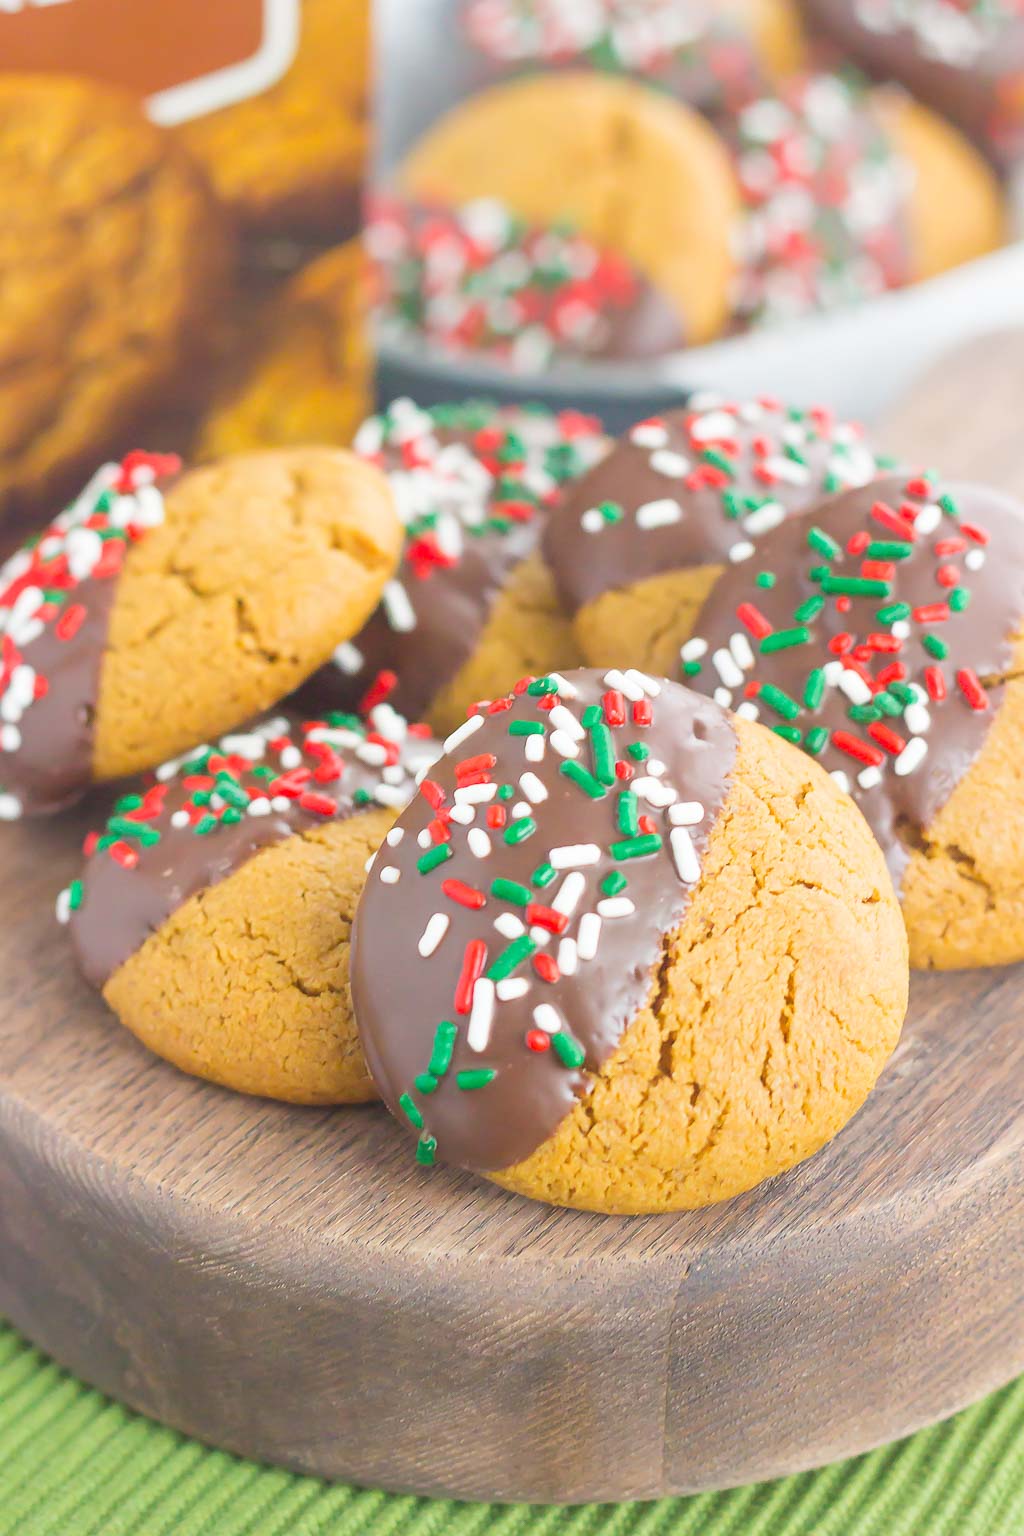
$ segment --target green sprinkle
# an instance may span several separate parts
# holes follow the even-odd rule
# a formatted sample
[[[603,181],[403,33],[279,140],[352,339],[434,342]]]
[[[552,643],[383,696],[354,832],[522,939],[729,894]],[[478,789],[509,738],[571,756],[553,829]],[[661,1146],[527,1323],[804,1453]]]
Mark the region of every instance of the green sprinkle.
[[[434,1093],[439,1085],[438,1078],[428,1071],[417,1075],[414,1079],[414,1086],[420,1094],[429,1095]]]
[[[639,742],[633,742],[627,748],[627,752],[630,757],[637,761],[642,762],[646,761],[649,755],[649,748],[645,743]]]
[[[606,792],[605,787],[591,774],[574,760],[569,759],[561,762],[558,769],[562,774],[571,779],[592,799],[600,799]]]
[[[372,798],[368,790],[361,787],[356,789],[353,795],[353,804],[360,806],[370,803]]]
[[[889,692],[904,705],[914,702],[917,698],[917,694],[914,688],[902,681],[893,681],[889,686]]]
[[[75,879],[71,883],[68,889],[69,893],[69,907],[72,912],[78,910],[82,903],[84,891],[83,882],[79,879]]]
[[[824,727],[815,727],[807,732],[804,742],[804,746],[809,753],[816,756],[823,750],[829,738],[829,732]]]
[[[938,504],[947,515],[958,520],[960,517],[960,512],[957,504],[953,497],[946,493],[939,497]]]
[[[874,696],[873,703],[880,713],[894,718],[902,713],[903,707],[897,699],[887,690],[883,690]]]
[[[424,1125],[423,1115],[409,1093],[405,1092],[399,1097],[399,1106],[403,1111],[410,1123],[417,1129],[422,1129]]]
[[[727,457],[717,450],[713,449],[705,449],[700,456],[703,461],[712,465],[728,475],[730,479],[735,479],[735,466]]]
[[[418,1141],[416,1151],[416,1161],[420,1166],[431,1167],[435,1164],[437,1143],[435,1137],[428,1135],[424,1135]]]
[[[528,685],[527,694],[533,697],[544,696],[557,693],[559,685],[554,679],[548,676],[538,677]]]
[[[129,811],[137,809],[141,807],[143,803],[143,797],[137,794],[126,794],[118,799],[114,808],[116,814],[123,814]]]
[[[810,529],[807,536],[807,543],[812,550],[828,559],[833,560],[841,554],[841,547],[834,539],[823,530],[815,526]]]
[[[507,802],[513,798],[515,794],[515,790],[513,786],[509,784],[502,784],[497,791],[497,799]]]
[[[609,727],[602,720],[590,727],[590,732],[595,774],[596,778],[606,787],[615,785],[615,758],[613,741]]]
[[[774,588],[777,579],[774,573],[767,571],[761,571],[755,578],[755,585],[760,588],[768,590]]]
[[[247,809],[249,804],[249,797],[235,778],[225,773],[217,776],[216,785],[216,792],[229,804],[243,810]]]
[[[97,851],[101,851],[111,846],[117,839],[114,835],[107,833],[100,837],[97,842],[96,847]]]
[[[741,500],[734,491],[728,489],[723,492],[722,499],[722,505],[727,517],[735,520],[742,516],[745,510]]]
[[[485,974],[491,980],[496,982],[507,978],[522,963],[536,951],[538,944],[527,935],[522,935],[507,946],[495,959],[488,968]]]
[[[682,668],[684,675],[689,676],[694,676],[700,673],[702,669],[700,661],[694,660],[689,660],[683,663]]]
[[[557,877],[557,870],[549,863],[545,862],[538,866],[530,877],[532,886],[543,889]]]
[[[830,567],[823,565],[817,565],[809,568],[808,575],[810,580],[820,584],[830,573]]]
[[[274,780],[277,775],[275,770],[266,765],[261,765],[254,767],[251,771],[253,776],[265,782]]]
[[[835,576],[830,574],[822,579],[822,590],[831,595],[870,596],[888,596],[891,589],[890,583],[872,578]]]
[[[565,1031],[559,1031],[551,1036],[551,1045],[561,1065],[569,1069],[581,1068],[585,1060],[585,1051],[579,1041]]]
[[[954,612],[962,612],[968,607],[971,600],[971,593],[969,589],[962,587],[955,587],[949,593],[949,608]]]
[[[890,624],[907,620],[911,617],[912,609],[908,603],[902,602],[897,602],[879,608],[876,612],[876,617],[882,624]]]
[[[774,733],[791,743],[795,745],[800,745],[802,740],[802,732],[797,728],[786,725],[776,725],[771,728]]]
[[[212,832],[219,824],[217,819],[214,815],[207,814],[201,818],[194,828],[196,835],[206,835]]]
[[[461,1071],[456,1074],[456,1085],[461,1090],[470,1091],[486,1087],[496,1077],[496,1070],[487,1068],[480,1068]]]
[[[159,842],[161,835],[159,831],[143,823],[114,815],[107,823],[108,830],[119,837],[135,839],[145,847],[151,846]]]
[[[207,790],[197,790],[192,795],[192,800],[195,805],[206,806],[210,804],[211,798],[211,792]]]
[[[639,821],[638,800],[634,791],[626,789],[622,791],[619,796],[617,817],[619,830],[625,835],[631,837],[637,835],[639,828]]]
[[[922,642],[925,649],[935,658],[941,660],[948,656],[949,648],[948,644],[938,636],[932,633],[928,633],[923,636]]]
[[[445,862],[453,856],[453,851],[450,843],[439,843],[426,851],[417,859],[417,868],[422,875],[430,872]]]
[[[582,724],[585,729],[590,729],[603,719],[603,711],[599,705],[593,704],[585,709],[582,716]]]
[[[794,618],[801,624],[813,621],[821,612],[825,605],[825,599],[819,595],[814,595],[803,602],[794,610]]]
[[[598,510],[607,523],[614,523],[620,521],[624,515],[624,510],[622,506],[614,501],[607,500],[598,504]]]
[[[779,688],[772,684],[764,684],[759,692],[758,698],[787,720],[792,720],[800,713],[800,707],[796,700]]]
[[[809,674],[805,684],[803,699],[804,706],[810,710],[816,710],[820,705],[824,696],[826,683],[824,667],[816,667]]]
[[[505,900],[524,907],[533,900],[533,895],[529,888],[515,881],[502,877],[493,879],[490,889],[492,895],[501,900]]]
[[[882,710],[874,702],[870,704],[851,705],[847,711],[848,718],[858,723],[871,723],[881,718]]]
[[[517,845],[532,836],[536,830],[536,823],[530,816],[523,816],[512,821],[506,828],[503,835],[503,840],[506,845],[512,846]]]
[[[445,1075],[451,1063],[458,1027],[450,1021],[443,1021],[436,1027],[428,1069],[429,1074],[439,1079]]]
[[[610,846],[609,851],[615,860],[627,860],[648,855],[659,851],[663,845],[663,839],[659,833],[648,833],[613,842]]]
[[[600,887],[604,894],[611,897],[618,894],[627,887],[628,881],[625,875],[618,869],[609,873],[602,881]]]
[[[546,732],[543,723],[538,721],[514,720],[508,725],[508,735],[513,736],[525,736],[542,735]]]
[[[237,825],[242,821],[244,813],[236,807],[229,806],[221,813],[221,820],[224,825]]]
[[[891,541],[878,540],[869,542],[865,552],[866,558],[884,561],[909,559],[913,552],[913,546],[905,541]]]
[[[811,633],[802,625],[798,627],[775,631],[763,637],[760,643],[760,652],[767,654],[809,643]]]

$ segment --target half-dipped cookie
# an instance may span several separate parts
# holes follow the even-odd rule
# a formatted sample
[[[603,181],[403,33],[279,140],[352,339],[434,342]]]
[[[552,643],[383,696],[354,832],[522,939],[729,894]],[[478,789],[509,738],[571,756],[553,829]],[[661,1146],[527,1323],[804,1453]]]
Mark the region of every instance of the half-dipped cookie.
[[[689,635],[697,611],[723,570],[731,564],[755,571],[758,542],[785,517],[843,489],[872,480],[880,464],[857,425],[837,422],[827,409],[795,410],[769,398],[733,404],[714,396],[700,396],[689,406],[634,425],[599,463],[571,487],[546,528],[542,552],[565,607],[574,617],[574,633],[586,660],[595,665],[635,665],[658,675],[675,673],[680,642]]]
[[[1006,963],[1024,958],[1024,559],[1024,510],[1012,499],[984,486],[947,484],[931,475],[891,477],[845,494],[778,528],[760,544],[757,562],[728,569],[697,618],[693,636],[682,647],[683,676],[690,685],[768,726],[818,761],[857,802],[881,844],[901,896],[914,966],[939,968]]]
[[[353,930],[351,992],[372,1077],[392,1112],[415,1134],[420,1162],[448,1159],[533,1198],[618,1214],[665,1211],[723,1200],[802,1160],[834,1135],[863,1102],[897,1041],[907,998],[906,935],[881,853],[855,806],[812,760],[765,730],[678,686],[639,674],[585,670],[526,682],[456,731],[371,868]]]
[[[337,648],[332,663],[317,674],[302,697],[309,708],[349,708],[384,697],[409,718],[426,717],[441,735],[457,726],[473,702],[505,692],[519,676],[573,664],[578,655],[549,577],[535,554],[544,523],[565,487],[604,452],[607,443],[595,420],[576,412],[469,404],[421,409],[408,400],[400,400],[362,426],[355,441],[356,452],[386,473],[404,526],[405,546],[400,567],[384,588],[382,603],[361,632]]]
[[[119,799],[102,832],[87,839],[84,870],[58,900],[58,917],[68,924],[80,968],[124,1024],[149,1048],[185,1071],[247,1093],[304,1103],[360,1102],[374,1096],[352,1020],[348,991],[348,933],[367,864],[440,747],[423,728],[407,724],[384,705],[367,725],[346,715],[295,725],[284,718],[263,723],[167,766]]]
[[[398,558],[402,532],[387,483],[375,469],[340,449],[308,448],[253,453],[180,476],[177,459],[138,453],[102,468],[76,502],[6,564],[0,578],[0,817],[58,809],[91,784],[150,768],[266,709],[308,677],[370,614]]]

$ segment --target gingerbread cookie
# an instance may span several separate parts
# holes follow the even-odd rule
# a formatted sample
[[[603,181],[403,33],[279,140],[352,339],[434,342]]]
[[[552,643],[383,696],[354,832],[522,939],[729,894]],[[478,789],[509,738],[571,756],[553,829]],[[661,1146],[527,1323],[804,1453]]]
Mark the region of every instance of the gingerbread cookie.
[[[76,502],[0,570],[0,817],[61,808],[92,783],[143,770],[266,708],[305,679],[370,614],[399,555],[401,529],[387,483],[377,471],[341,450],[313,448],[242,456],[173,480],[178,461],[137,452],[100,470]]]
[[[103,831],[88,838],[84,870],[58,900],[58,917],[69,926],[80,968],[126,1026],[150,1049],[182,1069],[237,1090],[300,1103],[360,1102],[374,1096],[354,1027],[348,996],[348,933],[368,861],[415,790],[415,780],[440,750],[426,733],[381,707],[369,727],[352,717],[336,716],[295,728],[286,719],[264,723],[158,770],[155,780],[121,797]]]
[[[360,186],[366,158],[370,83],[370,0],[302,0],[297,53],[289,71],[277,85],[238,104],[191,120],[176,131],[207,170],[219,196],[246,228],[265,233],[340,235],[350,232],[358,222]]]
[[[574,616],[574,633],[586,660],[595,665],[635,665],[659,675],[675,672],[680,644],[690,635],[698,609],[726,566],[755,564],[759,540],[786,516],[846,487],[864,484],[879,471],[879,462],[856,425],[838,422],[823,407],[800,412],[769,398],[737,404],[704,394],[690,406],[635,425],[594,469],[572,486],[544,532],[544,556],[566,610]]]
[[[631,80],[582,72],[561,72],[500,84],[456,106],[421,138],[399,170],[396,192],[412,203],[453,209],[486,198],[533,230],[569,230],[594,251],[616,256],[630,266],[637,296],[632,311],[645,327],[656,321],[673,345],[706,341],[720,331],[727,316],[733,264],[730,241],[738,204],[736,181],[726,149],[713,130],[699,115],[665,95]],[[629,338],[629,326],[619,326],[619,334]]]
[[[475,701],[499,695],[521,674],[576,664],[576,652],[569,623],[558,606],[551,580],[535,553],[544,519],[566,485],[606,449],[597,422],[576,412],[552,413],[543,408],[497,408],[479,404],[437,406],[425,412],[407,400],[398,400],[382,415],[368,420],[356,435],[355,450],[387,474],[405,527],[406,545],[400,569],[385,587],[382,604],[359,635],[339,646],[331,665],[315,675],[302,696],[307,709],[349,708],[384,697],[409,718],[424,715],[442,735],[455,728]]]
[[[67,76],[0,75],[0,315],[0,514],[67,494],[84,469],[114,447],[204,348],[211,320],[221,302],[230,261],[224,219],[200,171],[172,137],[147,123],[136,100],[111,88]]]
[[[913,965],[942,968],[1007,963],[1024,957],[1024,681],[1024,507],[980,485],[947,485],[931,475],[893,477],[845,494],[774,530],[760,545],[757,561],[728,569],[710,596],[682,650],[683,673],[692,686],[762,722],[815,758],[856,801],[882,846],[902,898]]]
[[[765,731],[680,688],[636,673],[582,671],[534,680],[456,731],[372,867],[357,913],[352,940],[352,992],[358,1026],[372,1075],[388,1107],[416,1133],[421,1163],[439,1157],[487,1174],[509,1188],[552,1203],[615,1213],[662,1212],[724,1200],[811,1155],[856,1112],[896,1043],[907,999],[906,939],[884,860],[858,810],[817,765]]]
[[[202,460],[264,447],[327,443],[347,446],[372,407],[372,362],[366,330],[367,293],[363,252],[355,240],[328,252],[299,272],[272,306],[265,327],[249,347],[243,347],[240,364],[220,391],[200,433],[196,451]]]

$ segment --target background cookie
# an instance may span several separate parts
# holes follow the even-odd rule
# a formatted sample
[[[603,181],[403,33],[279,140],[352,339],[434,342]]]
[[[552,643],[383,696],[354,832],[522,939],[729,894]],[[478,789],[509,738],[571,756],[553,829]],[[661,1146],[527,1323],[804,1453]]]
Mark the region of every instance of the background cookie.
[[[907,1000],[906,937],[882,857],[863,819],[816,765],[776,738],[675,686],[632,673],[577,672],[536,681],[456,732],[374,865],[360,903],[353,935],[352,986],[358,1026],[374,1079],[391,1111],[419,1133],[419,1161],[440,1157],[491,1175],[511,1189],[555,1203],[620,1213],[681,1209],[727,1198],[815,1152],[859,1107],[896,1042]]]
[[[359,1102],[374,1097],[352,1019],[348,994],[348,931],[367,865],[400,809],[414,793],[414,775],[435,757],[438,745],[387,710],[379,710],[372,728],[341,715],[299,730],[283,719],[260,725],[158,772],[156,782],[121,797],[102,834],[89,840],[83,874],[60,898],[57,915],[69,925],[80,968],[120,1018],[150,1049],[188,1072],[245,1092],[303,1103]]]
[[[368,133],[370,0],[303,0],[298,52],[286,76],[273,88],[231,107],[191,120],[176,131],[206,168],[220,198],[247,228],[266,232],[340,234],[355,227]]]
[[[565,607],[574,617],[574,635],[586,660],[594,665],[635,665],[659,675],[676,672],[680,644],[689,637],[699,608],[727,564],[756,569],[758,540],[787,515],[851,485],[861,485],[878,473],[878,461],[856,425],[839,422],[823,407],[801,412],[769,398],[735,404],[704,394],[689,406],[635,425],[600,463],[572,486],[544,532],[544,557]]]
[[[338,649],[331,665],[317,673],[301,696],[306,709],[353,708],[367,697],[384,697],[409,718],[425,717],[441,735],[453,730],[476,700],[500,695],[520,675],[574,664],[576,655],[569,624],[559,607],[550,578],[535,553],[545,518],[566,484],[604,451],[605,441],[595,420],[577,413],[477,404],[437,406],[426,412],[401,399],[359,429],[355,450],[387,473],[405,529],[406,542],[402,564],[384,590],[382,604],[361,632]]]
[[[0,75],[0,406],[0,512],[64,496],[89,464],[123,442],[137,421],[206,343],[210,322],[222,298],[230,258],[223,218],[201,173],[174,138],[147,123],[134,99],[111,88],[66,76]]]
[[[619,253],[649,282],[671,310],[683,338],[696,344],[716,334],[725,322],[732,269],[730,238],[738,203],[735,178],[723,145],[708,124],[681,104],[633,81],[579,72],[564,72],[497,85],[454,108],[425,135],[401,167],[396,191],[413,201],[449,207],[481,198],[494,199],[527,223],[542,227],[566,225],[605,250]]]
[[[0,573],[0,634],[2,641],[0,759],[0,807],[7,816],[59,807],[93,782],[149,768],[265,708],[303,681],[370,614],[399,555],[401,529],[387,483],[377,471],[340,449],[308,448],[242,456],[189,474],[167,488],[177,464],[139,453],[100,471],[80,499]]]
[[[1019,677],[1024,647],[1024,508],[984,486],[951,485],[924,475],[886,479],[833,500],[767,534],[757,556],[771,582],[759,584],[749,567],[738,566],[725,573],[696,620],[694,637],[682,647],[684,673],[693,686],[761,721],[817,759],[858,803],[884,851],[901,894],[913,965],[943,967],[1007,963],[1024,958],[1024,688]]]
[[[203,460],[263,447],[298,445],[313,442],[348,445],[372,406],[372,365],[366,327],[366,274],[360,243],[356,240],[326,253],[297,274],[273,304],[257,339],[240,345],[240,356],[200,432],[196,453]]]

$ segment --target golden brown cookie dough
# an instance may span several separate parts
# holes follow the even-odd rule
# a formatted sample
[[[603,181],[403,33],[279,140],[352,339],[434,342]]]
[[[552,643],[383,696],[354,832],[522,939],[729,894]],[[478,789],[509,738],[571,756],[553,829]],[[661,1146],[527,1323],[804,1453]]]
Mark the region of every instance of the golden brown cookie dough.
[[[243,102],[184,124],[176,132],[209,173],[219,197],[247,228],[265,232],[340,234],[355,226],[367,145],[370,72],[370,0],[303,0],[299,48],[291,68],[276,86]]]
[[[712,128],[698,115],[674,100],[634,81],[580,72],[560,72],[497,85],[454,108],[423,137],[403,164],[398,178],[398,192],[421,203],[463,204],[478,198],[493,198],[533,226],[567,223],[598,247],[622,254],[672,307],[683,335],[694,344],[718,335],[727,318],[733,265],[731,239],[738,208],[737,184],[728,153]]]
[[[65,76],[0,75],[0,473],[0,512],[54,500],[127,434],[167,387],[204,351],[212,318],[222,299],[230,260],[225,221],[200,170],[173,137],[149,124],[132,97],[105,86]]]
[[[366,327],[367,298],[362,250],[357,240],[326,253],[297,274],[268,312],[265,326],[255,345],[243,350],[242,362],[216,401],[201,431],[196,453],[204,460],[259,447],[294,445],[315,442],[349,445],[372,404],[372,364]]]
[[[633,1214],[691,1208],[732,1197],[812,1155],[858,1111],[896,1044],[908,1000],[907,937],[882,854],[857,808],[814,761],[774,735],[677,686],[633,672],[583,670],[518,687],[503,708],[467,722],[400,818],[363,891],[353,932],[351,978],[358,1026],[374,1080],[389,1108],[418,1134],[418,1161],[451,1160],[531,1198],[608,1213]],[[424,854],[421,835],[436,820],[448,835]]]

